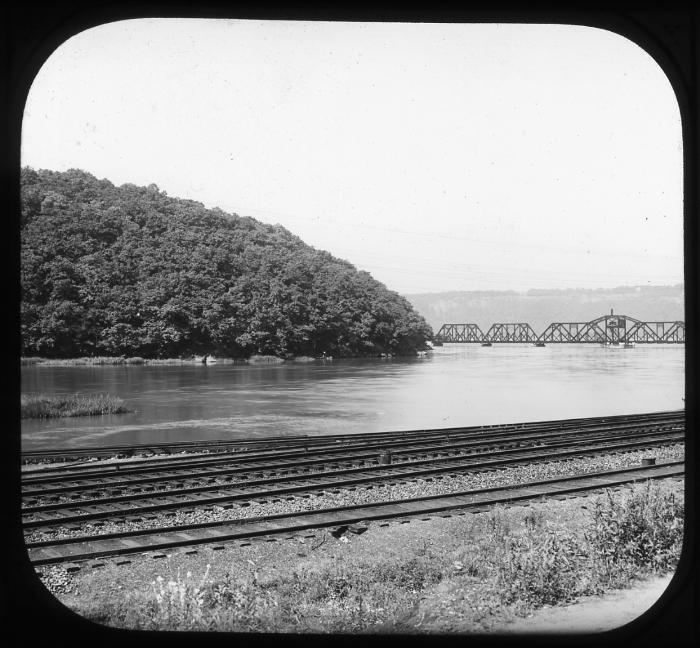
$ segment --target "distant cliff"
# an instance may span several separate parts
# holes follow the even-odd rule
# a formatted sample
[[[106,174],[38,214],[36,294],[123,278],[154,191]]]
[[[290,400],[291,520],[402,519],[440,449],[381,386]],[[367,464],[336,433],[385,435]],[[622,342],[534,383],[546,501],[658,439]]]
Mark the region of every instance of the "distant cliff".
[[[616,314],[622,314],[646,321],[671,321],[684,319],[684,289],[682,284],[671,286],[626,286],[609,289],[587,289],[531,290],[527,292],[500,291],[449,292],[405,295],[420,314],[424,316],[436,333],[444,323],[477,323],[484,331],[492,324],[498,322],[528,322],[538,334],[554,321],[588,321],[609,313],[612,308]]]
[[[310,246],[284,228],[206,207],[198,202],[169,197],[156,186],[115,185],[78,169],[60,172],[22,169],[21,260],[21,323],[23,354],[58,358],[99,355],[156,358],[208,353],[232,357],[247,357],[252,354],[361,356],[381,353],[415,354],[432,334],[429,327],[404,298],[349,263]]]

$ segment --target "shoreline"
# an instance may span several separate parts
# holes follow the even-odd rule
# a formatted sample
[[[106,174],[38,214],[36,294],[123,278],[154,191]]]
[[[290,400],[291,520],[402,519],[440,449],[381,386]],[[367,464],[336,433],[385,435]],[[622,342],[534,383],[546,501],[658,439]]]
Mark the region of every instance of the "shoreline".
[[[201,358],[152,358],[113,356],[99,356],[95,357],[61,358],[21,357],[20,362],[21,367],[30,366],[117,366],[122,365],[131,366],[154,365],[207,365]],[[248,358],[218,358],[211,364],[246,364],[250,362]]]
[[[181,358],[152,358],[112,356],[69,358],[62,358],[20,357],[20,367],[37,366],[54,366],[58,367],[75,366],[109,366],[180,365],[202,365],[207,366],[215,364],[232,365],[259,364],[302,363],[327,362],[333,361],[333,356],[323,356],[315,357],[302,355],[285,358],[268,355],[253,355],[247,358],[226,358],[218,357],[205,361],[201,357]],[[361,359],[411,358],[424,356],[429,350],[421,350],[411,354],[377,354],[361,356],[336,356],[335,359]]]

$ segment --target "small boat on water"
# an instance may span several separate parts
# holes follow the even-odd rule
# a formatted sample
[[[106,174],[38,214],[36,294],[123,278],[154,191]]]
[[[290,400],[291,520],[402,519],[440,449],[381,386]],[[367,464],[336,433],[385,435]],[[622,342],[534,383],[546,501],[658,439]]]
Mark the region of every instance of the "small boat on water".
[[[487,341],[487,342],[480,343],[482,347],[491,347],[492,345],[492,343]]]
[[[543,342],[535,342],[533,346],[538,347],[545,347],[545,343]]]

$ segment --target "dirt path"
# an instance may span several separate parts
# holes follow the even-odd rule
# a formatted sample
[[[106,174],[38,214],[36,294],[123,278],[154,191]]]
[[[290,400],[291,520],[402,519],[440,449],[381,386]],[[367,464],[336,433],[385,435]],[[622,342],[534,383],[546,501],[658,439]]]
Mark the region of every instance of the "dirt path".
[[[529,618],[516,620],[498,629],[501,633],[583,633],[602,632],[619,627],[637,618],[657,601],[669,584],[673,574],[647,580],[630,589],[613,591],[601,597],[591,597],[568,606],[541,609]]]

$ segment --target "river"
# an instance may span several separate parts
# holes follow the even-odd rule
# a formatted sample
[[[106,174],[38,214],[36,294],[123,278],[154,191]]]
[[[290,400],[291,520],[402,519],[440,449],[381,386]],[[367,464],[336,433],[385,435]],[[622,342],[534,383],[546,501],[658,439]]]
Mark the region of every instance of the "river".
[[[120,396],[134,412],[120,415],[22,421],[22,447],[27,450],[176,441],[310,434],[315,435],[450,427],[683,409],[685,345],[639,345],[633,349],[605,348],[595,345],[549,345],[543,348],[526,345],[496,345],[490,346],[450,344],[417,358],[351,359],[268,365],[226,364],[207,365],[22,367],[22,392],[46,393],[99,392]]]

